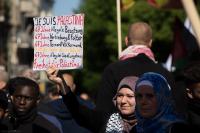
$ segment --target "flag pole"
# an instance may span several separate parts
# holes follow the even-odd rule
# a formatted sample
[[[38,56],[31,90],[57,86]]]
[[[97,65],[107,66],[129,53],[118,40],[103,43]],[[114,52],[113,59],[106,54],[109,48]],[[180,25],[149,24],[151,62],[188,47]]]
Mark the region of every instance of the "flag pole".
[[[196,36],[195,36],[197,40],[199,47],[200,49],[200,21],[197,10],[196,9],[195,5],[193,1],[194,0],[181,0],[184,8],[189,19],[191,21],[192,27]]]
[[[120,4],[120,0],[116,0],[116,5],[117,9],[116,7],[117,13],[117,26],[118,40],[118,58],[122,50],[122,46],[121,31],[121,13]]]

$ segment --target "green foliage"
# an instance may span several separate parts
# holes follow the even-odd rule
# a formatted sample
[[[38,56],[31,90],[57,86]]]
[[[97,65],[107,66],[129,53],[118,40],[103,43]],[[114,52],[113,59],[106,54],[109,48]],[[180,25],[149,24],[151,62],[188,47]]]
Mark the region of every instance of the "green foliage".
[[[116,61],[118,56],[117,43],[117,37],[116,4],[116,0],[83,0],[79,10],[75,11],[78,13],[85,13],[84,40],[84,66],[82,71],[81,69],[81,75],[79,72],[80,84],[82,89],[89,89],[90,92],[98,88],[101,75],[105,66],[111,62]],[[176,10],[156,9],[148,4],[146,0],[135,0],[135,4],[129,9],[121,13],[122,31],[122,40],[124,45],[124,37],[126,36],[128,25],[134,22],[140,21],[144,21],[148,23],[152,26],[153,30],[153,47],[152,49],[155,53],[156,57],[158,61],[164,61],[169,54],[173,38],[173,34],[172,29],[174,18],[177,16],[183,20],[185,16],[183,9]]]
[[[97,1],[99,0],[86,0],[82,2],[79,12],[78,9],[76,12],[80,13],[80,12],[85,14],[84,36],[84,67],[80,74],[78,78],[83,78],[80,80],[82,87],[80,88],[86,89],[90,92],[94,90],[94,89],[98,89],[98,85],[100,80],[101,74],[104,68],[108,63],[112,61],[110,55],[114,55],[117,56],[117,52],[113,51],[113,47],[117,42],[116,38],[118,37],[112,38],[113,37],[108,35],[111,35],[117,32],[114,25],[113,26],[113,22],[115,22],[115,5],[114,7],[115,2],[110,0],[109,1],[105,0]]]

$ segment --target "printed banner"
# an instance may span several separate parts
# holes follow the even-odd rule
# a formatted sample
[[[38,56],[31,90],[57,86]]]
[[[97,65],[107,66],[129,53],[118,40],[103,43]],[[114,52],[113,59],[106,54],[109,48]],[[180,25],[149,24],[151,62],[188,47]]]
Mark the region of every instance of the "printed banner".
[[[34,37],[33,41],[34,45],[34,55],[33,70],[46,70],[49,66],[53,66],[57,68],[58,69],[79,69],[83,67],[83,37],[84,29],[83,31],[84,25],[84,14],[75,14],[73,15],[63,16],[43,17],[39,17],[33,18],[34,22]]]

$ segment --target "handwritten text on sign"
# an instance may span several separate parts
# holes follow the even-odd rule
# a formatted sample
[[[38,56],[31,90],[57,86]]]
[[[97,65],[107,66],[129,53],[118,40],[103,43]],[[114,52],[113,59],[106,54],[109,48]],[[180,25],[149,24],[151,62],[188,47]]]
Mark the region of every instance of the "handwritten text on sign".
[[[49,66],[53,66],[57,68],[58,69],[71,69],[82,68],[83,64],[83,35],[84,19],[84,15],[82,14],[74,14],[76,15],[65,16],[43,17],[37,17],[33,19],[34,21],[34,56],[33,69],[36,70],[44,70],[48,68]]]

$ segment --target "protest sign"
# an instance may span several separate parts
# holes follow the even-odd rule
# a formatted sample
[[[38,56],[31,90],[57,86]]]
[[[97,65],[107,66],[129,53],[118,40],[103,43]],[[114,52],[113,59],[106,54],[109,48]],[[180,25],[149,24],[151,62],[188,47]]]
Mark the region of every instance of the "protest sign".
[[[34,34],[33,38],[34,50],[34,55],[33,70],[44,70],[51,66],[53,66],[57,68],[58,69],[78,69],[83,67],[83,38],[84,18],[84,14],[75,14],[73,15],[63,16],[43,17],[39,17],[33,18],[34,22]]]

